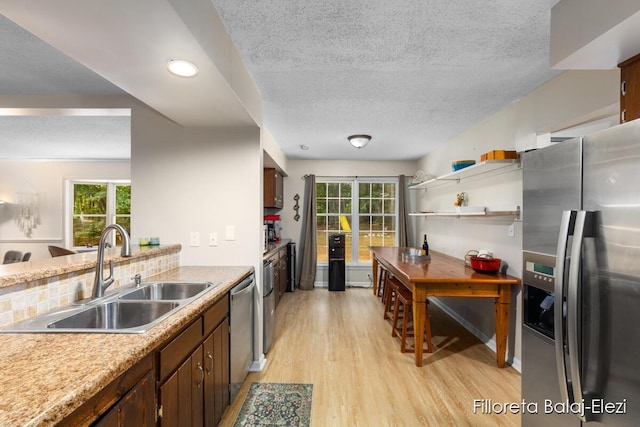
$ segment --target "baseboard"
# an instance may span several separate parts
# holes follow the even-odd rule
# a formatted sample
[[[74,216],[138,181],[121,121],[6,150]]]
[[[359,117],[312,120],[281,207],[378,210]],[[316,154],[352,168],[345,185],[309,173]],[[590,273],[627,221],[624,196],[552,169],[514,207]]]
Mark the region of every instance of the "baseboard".
[[[347,282],[346,284],[345,282],[345,287],[350,288],[348,287],[367,288],[371,288],[371,283],[369,282]],[[314,282],[314,287],[327,288],[328,286],[328,282]]]
[[[437,306],[480,340],[496,354],[496,345],[494,337],[489,337],[483,332],[476,327],[440,301],[435,298],[430,298],[429,301]],[[507,354],[506,361],[515,369],[519,372],[521,372],[521,360]]]
[[[264,368],[266,366],[267,360],[264,356],[265,355],[261,355],[260,359],[257,361],[253,360],[249,367],[249,371],[252,372],[261,372]]]

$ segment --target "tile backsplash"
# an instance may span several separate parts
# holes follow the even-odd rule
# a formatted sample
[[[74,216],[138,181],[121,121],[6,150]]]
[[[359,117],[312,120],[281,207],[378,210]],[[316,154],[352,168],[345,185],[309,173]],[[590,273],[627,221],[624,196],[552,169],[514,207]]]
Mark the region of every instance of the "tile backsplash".
[[[91,296],[95,274],[95,268],[69,272],[58,275],[16,284],[8,287],[0,288],[0,328],[44,313],[50,310],[65,306],[73,302],[87,298]],[[143,279],[179,267],[179,250],[174,251],[164,251],[160,254],[141,256],[117,262],[114,262],[114,282],[106,291],[133,283],[132,277],[136,274],[140,274]],[[105,274],[108,275],[108,268],[105,268]]]

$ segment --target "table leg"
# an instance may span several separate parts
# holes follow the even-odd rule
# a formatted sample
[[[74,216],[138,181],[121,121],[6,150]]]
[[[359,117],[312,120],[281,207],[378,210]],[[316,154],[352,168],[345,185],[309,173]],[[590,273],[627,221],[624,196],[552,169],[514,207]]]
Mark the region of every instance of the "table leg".
[[[426,314],[426,297],[420,297],[414,293],[413,298],[413,316],[414,336],[415,362],[416,366],[421,367],[422,365],[425,325],[424,321]]]
[[[378,294],[378,262],[377,258],[373,255],[372,265],[373,275],[372,273],[373,283],[373,292],[376,297]]]
[[[510,285],[500,285],[499,296],[495,302],[495,317],[496,349],[497,365],[501,368],[505,367],[508,331],[509,329],[510,301]]]

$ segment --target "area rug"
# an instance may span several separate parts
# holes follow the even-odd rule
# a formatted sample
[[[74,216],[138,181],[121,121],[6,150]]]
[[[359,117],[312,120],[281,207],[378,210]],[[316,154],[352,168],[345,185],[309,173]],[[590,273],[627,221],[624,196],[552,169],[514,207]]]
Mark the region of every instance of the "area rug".
[[[291,426],[306,427],[310,426],[311,408],[313,385],[296,383],[266,383],[252,382],[244,402],[233,427],[264,426]]]

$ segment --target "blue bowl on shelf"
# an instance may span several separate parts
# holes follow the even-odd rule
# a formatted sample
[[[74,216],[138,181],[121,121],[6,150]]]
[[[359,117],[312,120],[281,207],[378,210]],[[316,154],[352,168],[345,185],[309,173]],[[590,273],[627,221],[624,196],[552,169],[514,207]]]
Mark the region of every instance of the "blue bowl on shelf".
[[[473,165],[476,163],[475,160],[459,160],[461,161],[456,161],[452,163],[452,169],[454,172],[465,168]]]

